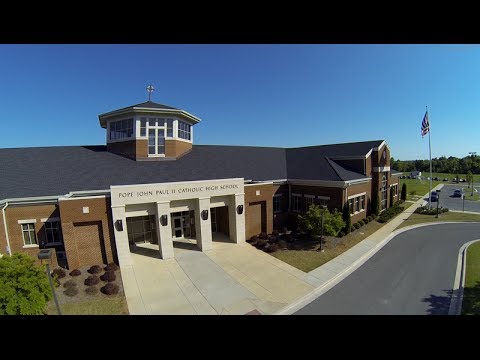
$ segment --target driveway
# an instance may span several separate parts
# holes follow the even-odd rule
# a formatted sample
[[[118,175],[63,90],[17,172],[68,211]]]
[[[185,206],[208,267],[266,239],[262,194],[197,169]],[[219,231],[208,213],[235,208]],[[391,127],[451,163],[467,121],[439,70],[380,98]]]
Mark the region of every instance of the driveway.
[[[307,274],[255,248],[249,244],[236,244],[225,242],[213,242],[213,249],[205,252],[198,251],[193,241],[186,240],[182,242],[175,242],[174,250],[176,258],[163,260],[158,257],[158,251],[151,246],[132,254],[133,266],[120,268],[130,314],[183,314],[187,315],[200,314],[271,314],[294,302],[315,288],[307,282]]]
[[[300,310],[295,314],[358,314],[362,315],[373,314],[448,314],[460,247],[466,242],[480,238],[480,223],[459,223],[457,224],[442,224],[425,226],[403,232],[395,237],[358,269],[334,287]]]
[[[450,210],[476,212],[480,213],[480,201],[464,200],[461,198],[454,198],[453,193],[455,189],[461,189],[463,188],[465,192],[471,192],[471,188],[467,189],[466,185],[456,184],[454,185],[446,185],[441,189],[439,206],[447,207]],[[436,203],[433,201],[432,205],[435,209]],[[477,190],[480,189],[480,185],[478,188],[474,186]],[[428,197],[424,200],[428,201]],[[464,203],[464,210],[463,207],[463,201]]]

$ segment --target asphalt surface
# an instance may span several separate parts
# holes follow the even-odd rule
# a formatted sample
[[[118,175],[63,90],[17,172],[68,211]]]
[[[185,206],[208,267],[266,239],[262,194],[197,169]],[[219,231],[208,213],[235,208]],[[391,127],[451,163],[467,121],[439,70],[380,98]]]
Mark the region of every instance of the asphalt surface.
[[[338,284],[321,296],[294,314],[301,315],[326,314],[345,315],[353,314],[362,315],[374,314],[379,315],[413,315],[430,314],[435,315],[448,314],[456,270],[459,250],[464,243],[476,239],[480,239],[480,223],[467,224],[441,224],[417,228],[401,233],[394,238],[364,264]]]
[[[463,187],[465,193],[471,193],[471,188],[467,189],[466,185],[456,184],[454,185],[446,185],[441,189],[439,206],[446,207],[451,210],[479,212],[480,214],[480,201],[464,200],[461,198],[454,198],[453,193],[455,189],[462,189]],[[432,202],[432,206],[436,208],[436,202]],[[478,190],[476,191],[480,191],[480,185],[478,188],[475,186],[473,187]],[[428,197],[424,200],[428,201]],[[465,203],[463,210],[463,202]]]

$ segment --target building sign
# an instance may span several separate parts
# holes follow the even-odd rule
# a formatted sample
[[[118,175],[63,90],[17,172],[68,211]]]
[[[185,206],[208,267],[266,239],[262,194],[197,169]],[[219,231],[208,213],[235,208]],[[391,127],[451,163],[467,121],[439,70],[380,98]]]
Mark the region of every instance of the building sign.
[[[120,186],[111,186],[111,196],[112,206],[130,204],[154,202],[187,199],[227,195],[240,194],[244,193],[244,178],[199,181],[185,182],[177,182],[153,184],[144,184]]]

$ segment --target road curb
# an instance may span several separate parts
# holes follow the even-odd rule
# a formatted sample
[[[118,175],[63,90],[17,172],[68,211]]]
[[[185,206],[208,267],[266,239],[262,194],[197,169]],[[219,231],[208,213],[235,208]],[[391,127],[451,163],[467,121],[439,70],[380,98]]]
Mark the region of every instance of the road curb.
[[[462,245],[459,251],[458,257],[456,274],[453,287],[452,298],[449,309],[448,315],[461,315],[463,298],[464,287],[465,283],[466,263],[466,256],[468,248],[472,244],[480,241],[480,239],[476,239],[466,243]]]
[[[361,266],[380,250],[392,239],[396,236],[406,231],[421,227],[444,224],[473,223],[471,222],[447,221],[443,222],[435,222],[411,225],[391,232],[386,238],[381,241],[374,247],[365,253],[354,262],[332,278],[302,297],[297,301],[286,306],[271,315],[290,315],[294,313],[315,300],[336,285]]]

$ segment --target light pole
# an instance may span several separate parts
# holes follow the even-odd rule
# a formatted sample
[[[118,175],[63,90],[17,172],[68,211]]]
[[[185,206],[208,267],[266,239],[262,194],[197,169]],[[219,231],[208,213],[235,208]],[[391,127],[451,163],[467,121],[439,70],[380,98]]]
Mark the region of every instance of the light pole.
[[[474,181],[473,170],[472,173],[471,184],[472,190],[471,195],[473,199],[474,193],[474,188],[473,183],[474,185]],[[471,154],[472,160],[472,169],[473,167],[473,160],[476,155],[476,152],[469,152],[470,156]]]
[[[43,260],[47,260],[46,265],[46,271],[47,275],[53,295],[55,304],[57,309],[58,315],[62,315],[61,312],[57,297],[55,291],[52,278],[50,272],[49,261],[51,261],[51,257],[53,253],[53,249],[43,249],[39,251],[38,255],[38,259]]]

